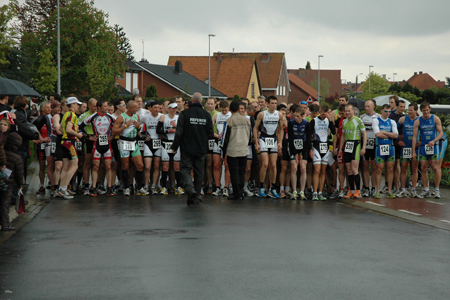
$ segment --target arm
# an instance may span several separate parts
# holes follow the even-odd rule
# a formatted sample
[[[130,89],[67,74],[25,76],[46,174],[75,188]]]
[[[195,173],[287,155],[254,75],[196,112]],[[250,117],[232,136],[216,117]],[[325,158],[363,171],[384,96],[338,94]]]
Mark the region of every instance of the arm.
[[[164,127],[165,115],[162,115],[159,120],[158,123],[156,132],[159,134],[164,134],[166,133],[164,129]]]
[[[437,136],[433,142],[433,145],[437,143],[435,142],[438,141],[443,138],[443,132],[441,120],[436,116],[433,117],[435,118],[436,130],[438,131],[438,135]],[[429,145],[431,146],[430,143]]]
[[[230,137],[231,131],[231,129],[227,122],[225,122],[224,127],[223,133],[221,141],[221,147],[224,154],[226,157],[226,153]]]
[[[185,117],[183,113],[181,113],[178,118],[177,127],[175,134],[174,140],[172,146],[172,150],[175,151],[177,150],[181,142],[184,132],[185,121]]]
[[[279,152],[282,148],[283,135],[284,133],[286,119],[284,117],[284,120],[280,120],[278,126],[277,138],[278,142],[278,150]]]
[[[53,121],[55,128],[55,132],[56,130],[57,134],[62,135],[61,122],[60,116],[59,114],[55,114],[53,117]]]
[[[213,129],[214,131],[214,126],[215,126],[217,119],[217,115],[219,114],[215,114],[212,118]],[[218,138],[220,138],[219,133],[218,135],[215,131],[214,133],[214,138],[220,139]]]
[[[83,136],[84,135],[80,132],[76,132],[74,129],[74,125],[70,120],[67,124],[66,130],[67,134],[69,134],[75,136],[79,138],[82,138]]]
[[[413,161],[416,157],[415,149],[416,147],[417,139],[420,122],[418,118],[414,123],[413,135],[412,148],[412,155]]]
[[[253,133],[255,148],[258,153],[260,150],[260,148],[258,136],[258,129],[261,122],[263,118],[263,114],[258,114],[257,118],[255,122],[255,125],[253,129]]]
[[[397,126],[398,132],[402,133],[403,131],[403,126],[405,118],[404,116],[400,118],[397,124]],[[398,145],[404,147],[405,145],[404,141],[403,140],[403,134],[399,134],[398,141]]]
[[[112,132],[113,135],[117,135],[119,134],[129,126],[131,125],[131,120],[130,120],[122,126],[120,126],[124,123],[124,119],[123,116],[119,116],[116,120],[113,127]]]

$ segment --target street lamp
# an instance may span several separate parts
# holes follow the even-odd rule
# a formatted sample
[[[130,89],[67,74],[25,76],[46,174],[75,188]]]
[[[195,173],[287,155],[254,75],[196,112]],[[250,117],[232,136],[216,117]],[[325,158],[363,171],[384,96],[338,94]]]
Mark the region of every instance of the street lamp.
[[[60,1],[58,0],[57,3],[57,69],[58,73],[57,86],[57,92],[60,96],[61,94],[61,79],[60,60],[60,9],[59,11],[60,5]]]
[[[395,75],[397,75],[397,73],[393,73],[393,81],[395,84]]]
[[[320,58],[324,56],[322,55],[318,55],[318,98],[319,104],[321,99],[320,94]]]
[[[363,75],[363,73],[360,73],[356,75],[356,82],[355,95],[357,95],[358,85],[358,77],[359,75]]]
[[[370,78],[371,74],[371,68],[373,68],[373,65],[370,65],[369,68],[369,94],[371,90],[371,82]]]
[[[209,64],[208,87],[208,97],[211,97],[211,68],[210,51],[210,41],[211,37],[215,37],[215,34],[208,34],[209,44],[208,52]]]

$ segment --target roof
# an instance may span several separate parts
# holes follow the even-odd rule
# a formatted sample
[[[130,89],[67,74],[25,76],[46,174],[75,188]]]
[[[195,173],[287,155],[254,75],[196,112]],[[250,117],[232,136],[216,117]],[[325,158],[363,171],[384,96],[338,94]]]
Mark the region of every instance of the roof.
[[[129,96],[133,96],[133,94],[121,86],[121,85],[118,84],[116,85],[119,89],[118,96],[123,96],[121,97]]]
[[[171,66],[151,64],[147,62],[138,62],[135,64],[143,70],[148,72],[154,76],[165,82],[181,92],[192,96],[192,94],[196,92],[200,92],[204,97],[208,97],[208,85],[199,79],[184,70],[184,64],[182,73],[175,72],[175,67]],[[211,96],[221,98],[226,98],[226,95],[211,87]]]
[[[312,87],[297,76],[293,74],[288,74],[289,78],[289,81],[294,85],[302,90],[307,94],[311,96],[314,100],[317,100],[318,91],[313,88]]]
[[[244,98],[247,94],[250,83],[252,71],[255,64],[254,59],[246,57],[223,57],[219,60],[216,56],[211,56],[211,85],[225,94],[229,97],[233,97],[234,95],[238,95]],[[207,81],[209,65],[207,56],[171,56],[169,58],[168,65],[172,66],[177,61],[182,61],[183,69],[204,82]]]
[[[141,71],[141,69],[136,63],[132,61],[127,59],[125,62],[125,65],[128,69],[128,71]]]
[[[416,87],[420,90],[425,90],[434,87],[440,88],[445,86],[445,82],[444,81],[440,82],[437,81],[427,73],[423,73],[421,72],[417,73],[415,72],[413,76],[406,81],[411,85],[411,86]]]
[[[330,85],[329,91],[330,95],[322,95],[323,97],[327,97],[336,93],[340,96],[341,88],[341,70],[334,70],[320,69],[320,77],[325,78],[329,81]],[[289,69],[288,72],[294,74],[300,78],[304,81],[309,84],[316,79],[317,81],[318,73],[317,69],[314,70],[310,69],[298,68],[300,69]]]

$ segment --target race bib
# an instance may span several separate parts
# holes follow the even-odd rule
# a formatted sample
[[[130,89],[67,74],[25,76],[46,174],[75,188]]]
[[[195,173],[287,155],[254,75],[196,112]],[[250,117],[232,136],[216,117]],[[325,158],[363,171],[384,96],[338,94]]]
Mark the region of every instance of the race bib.
[[[56,144],[57,143],[53,142],[51,144],[51,153],[55,153],[56,149]]]
[[[264,139],[266,146],[267,149],[274,148],[275,144],[275,142],[274,138],[265,138],[265,141]]]
[[[328,143],[320,143],[319,146],[319,150],[320,154],[326,154],[328,151]]]
[[[348,153],[353,153],[354,146],[354,142],[352,141],[347,141],[345,147],[345,152]]]
[[[145,144],[143,140],[139,140],[138,142],[138,146],[141,151],[144,151],[144,146]]]
[[[215,140],[213,139],[209,140],[208,141],[208,148],[211,152],[214,148],[214,146]]]
[[[41,143],[40,145],[40,149],[43,150],[45,150],[46,144],[47,143]]]
[[[173,152],[171,148],[173,143],[174,142],[164,142],[165,149],[168,154],[174,153]]]
[[[126,151],[135,151],[135,142],[133,141],[123,141],[123,150]]]
[[[380,148],[380,156],[385,156],[389,155],[390,151],[390,145],[381,145],[379,146]]]
[[[99,135],[98,137],[99,145],[102,146],[108,145],[108,136],[106,135]]]
[[[403,158],[410,159],[412,158],[412,148],[403,148]]]
[[[374,149],[375,141],[374,139],[369,139],[367,140],[366,149]]]
[[[294,145],[296,150],[302,150],[303,148],[303,140],[301,139],[294,139]]]
[[[160,149],[161,147],[161,140],[159,139],[153,139],[152,142],[153,149]]]
[[[434,155],[434,146],[425,145],[425,151],[426,155]]]
[[[76,151],[82,151],[82,142],[80,141],[76,141],[75,144]]]

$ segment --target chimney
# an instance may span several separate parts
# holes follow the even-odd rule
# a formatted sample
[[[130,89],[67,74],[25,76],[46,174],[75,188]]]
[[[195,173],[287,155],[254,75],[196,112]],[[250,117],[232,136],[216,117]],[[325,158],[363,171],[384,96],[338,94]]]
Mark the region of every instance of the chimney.
[[[419,75],[423,73],[422,71],[419,71]]]
[[[222,60],[222,56],[220,52],[218,52],[216,58],[216,60],[220,62]]]
[[[175,64],[175,72],[179,74],[183,73],[182,72],[182,62],[178,60],[177,60]]]
[[[417,75],[417,72],[414,72],[414,75]]]
[[[264,62],[269,62],[270,60],[270,54],[268,53],[263,53],[261,57],[261,61]]]

